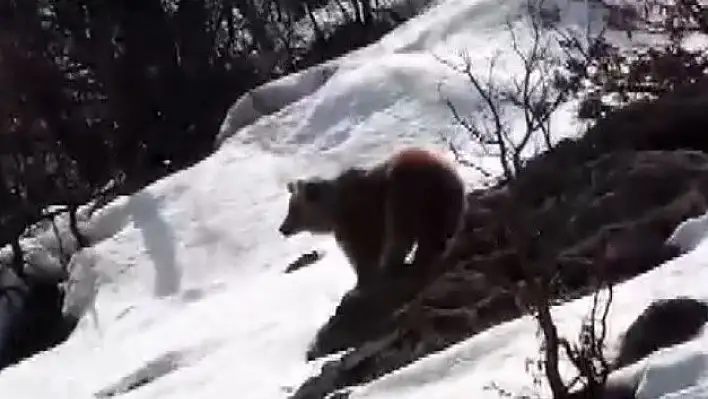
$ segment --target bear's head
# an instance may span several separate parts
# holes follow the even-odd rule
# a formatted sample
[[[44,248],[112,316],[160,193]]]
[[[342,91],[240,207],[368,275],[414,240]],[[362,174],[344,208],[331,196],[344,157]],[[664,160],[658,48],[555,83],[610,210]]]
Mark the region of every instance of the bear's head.
[[[335,188],[332,182],[327,180],[314,178],[314,179],[304,179],[288,182],[287,186],[290,196],[287,214],[279,228],[279,232],[286,237],[292,236],[301,232],[306,232],[324,234],[332,232],[334,225],[333,217]]]

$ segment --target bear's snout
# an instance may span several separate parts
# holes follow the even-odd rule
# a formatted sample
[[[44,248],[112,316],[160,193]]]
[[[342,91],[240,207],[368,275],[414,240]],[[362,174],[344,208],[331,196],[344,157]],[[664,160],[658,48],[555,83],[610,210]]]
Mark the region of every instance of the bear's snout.
[[[294,234],[294,230],[290,223],[286,220],[280,226],[278,230],[284,237],[288,237]]]

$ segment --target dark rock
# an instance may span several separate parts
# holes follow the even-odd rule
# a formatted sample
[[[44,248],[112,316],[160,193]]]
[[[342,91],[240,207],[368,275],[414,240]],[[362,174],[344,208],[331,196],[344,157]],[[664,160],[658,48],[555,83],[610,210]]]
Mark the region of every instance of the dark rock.
[[[685,342],[693,338],[701,331],[708,319],[708,304],[696,299],[684,297],[676,297],[678,298],[658,300],[650,304],[629,327],[621,340],[619,352],[614,366],[619,368],[635,362],[662,348]]]
[[[295,271],[299,269],[310,265],[316,262],[321,259],[323,255],[321,251],[314,250],[303,254],[294,261],[289,264],[284,273],[290,273]]]
[[[55,284],[51,283],[41,283],[31,285],[27,292],[20,296],[17,306],[19,311],[11,315],[4,342],[0,343],[0,370],[18,362],[39,352],[49,349],[65,340],[73,330],[78,322],[77,318],[62,314],[63,291]]]

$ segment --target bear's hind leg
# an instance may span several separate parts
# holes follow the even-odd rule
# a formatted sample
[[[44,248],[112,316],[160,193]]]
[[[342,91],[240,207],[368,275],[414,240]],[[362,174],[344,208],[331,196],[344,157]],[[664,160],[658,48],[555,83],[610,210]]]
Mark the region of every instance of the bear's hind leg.
[[[428,217],[426,225],[427,229],[421,231],[417,241],[418,245],[412,265],[416,272],[427,279],[437,272],[440,267],[440,263],[448,256],[463,227],[462,218],[462,212],[464,208],[453,206],[446,209],[447,211],[441,217],[431,212]]]
[[[382,275],[389,276],[394,275],[399,271],[403,271],[405,264],[405,259],[415,243],[415,238],[412,233],[413,229],[410,225],[411,221],[402,216],[405,214],[398,208],[395,200],[390,199],[386,203],[384,240],[379,265],[379,270]]]
[[[359,290],[366,289],[377,283],[379,279],[380,273],[378,267],[377,269],[378,264],[373,265],[369,264],[357,264],[358,267],[354,268],[357,274],[357,282],[355,288]]]
[[[440,237],[436,238],[429,238],[418,241],[418,246],[411,266],[421,278],[427,279],[431,277],[433,272],[437,269],[437,266],[448,247],[448,239],[444,237]]]

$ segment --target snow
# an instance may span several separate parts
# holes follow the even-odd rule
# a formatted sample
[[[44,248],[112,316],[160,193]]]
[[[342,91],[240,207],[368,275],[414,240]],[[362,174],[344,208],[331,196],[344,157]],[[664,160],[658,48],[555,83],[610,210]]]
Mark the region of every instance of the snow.
[[[705,334],[691,341],[658,351],[651,356],[650,364],[639,383],[637,394],[638,398],[643,399],[657,398],[662,396],[667,397],[686,397],[683,391],[687,389],[695,389],[693,386],[696,381],[708,381],[708,355],[705,351],[707,342]]]
[[[681,252],[685,253],[695,249],[706,237],[706,232],[708,232],[708,214],[704,214],[696,217],[689,218],[680,223],[666,241],[666,243],[678,247]]]
[[[331,175],[346,167],[375,163],[396,148],[414,145],[446,149],[444,138],[455,140],[465,139],[440,97],[449,98],[463,115],[477,113],[480,101],[467,80],[434,58],[435,54],[454,61],[456,52],[466,50],[476,73],[486,73],[489,59],[500,50],[511,48],[504,23],[520,2],[513,0],[443,0],[373,44],[326,64],[264,85],[236,102],[223,121],[217,150],[202,162],[159,181],[133,195],[118,198],[82,225],[94,245],[72,256],[65,311],[82,316],[78,328],[66,342],[0,373],[0,392],[12,392],[13,399],[45,397],[78,399],[122,394],[122,398],[219,398],[235,394],[242,399],[283,398],[320,367],[323,361],[305,362],[306,347],[352,284],[355,277],[330,237],[299,236],[286,241],[276,230],[287,206],[286,180],[313,174]],[[536,357],[535,324],[527,317],[503,324],[355,389],[352,398],[498,397],[484,387],[493,382],[516,393],[531,389],[531,378],[524,373],[526,357]],[[653,299],[683,294],[703,297],[706,271],[702,264],[708,252],[703,223],[684,233],[685,254],[655,270],[617,286],[610,318],[612,343]],[[656,398],[656,386],[675,362],[694,366],[705,359],[698,345],[686,345],[693,355],[672,357],[649,371],[641,389]],[[49,228],[22,243],[45,251],[34,251],[36,262],[48,268],[57,266],[59,249]],[[582,298],[553,309],[563,334],[575,334],[590,300]],[[570,103],[553,120],[559,139],[578,133]],[[583,29],[589,17],[581,1],[565,6],[564,25]],[[285,275],[288,262],[313,249],[324,250],[325,256],[313,265]],[[519,61],[502,51],[496,77],[507,78],[519,72]],[[471,187],[481,185],[480,176],[472,170],[460,169]],[[703,375],[685,373],[688,379],[676,382],[672,389],[687,388]],[[64,220],[59,222],[66,251],[74,248]],[[493,169],[493,157],[480,157],[479,163]]]
[[[268,82],[242,95],[230,108],[227,113],[227,120],[223,124],[215,141],[218,148],[226,136],[234,131],[250,124],[264,114],[271,114],[278,111],[291,103],[311,94],[322,86],[336,70],[337,66],[335,61],[326,62],[286,76],[281,79]]]

